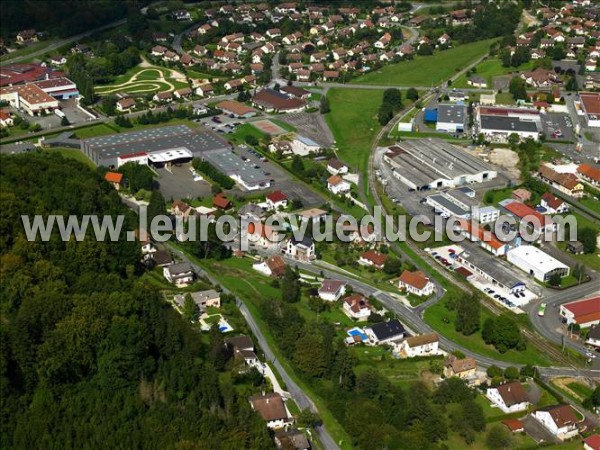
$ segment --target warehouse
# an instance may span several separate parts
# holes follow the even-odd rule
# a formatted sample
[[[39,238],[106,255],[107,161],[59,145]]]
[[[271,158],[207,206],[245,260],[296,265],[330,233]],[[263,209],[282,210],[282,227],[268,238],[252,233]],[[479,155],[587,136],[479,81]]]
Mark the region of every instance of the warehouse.
[[[588,127],[593,127],[595,128],[600,127],[600,93],[581,93],[580,96],[579,109],[579,113],[585,117],[586,121]]]
[[[564,277],[568,276],[570,271],[569,267],[536,247],[529,245],[522,245],[510,250],[506,253],[508,262],[509,262],[530,275],[540,282],[546,282],[555,274]]]
[[[483,134],[487,140],[494,142],[507,142],[510,135],[515,134],[521,139],[531,138],[535,140],[539,139],[539,130],[541,130],[541,117],[539,111],[535,110],[514,108],[478,107],[476,111],[476,120],[478,132]]]
[[[575,323],[584,328],[600,323],[600,296],[596,296],[585,300],[580,300],[564,304],[560,306],[560,314],[566,321],[568,325]]]
[[[384,157],[384,161],[391,166],[394,176],[408,186],[409,190],[423,190],[448,188],[473,183],[481,183],[495,178],[498,174],[490,165],[473,156],[459,148],[439,139],[404,140],[389,148]]]
[[[462,104],[440,104],[438,107],[436,129],[436,131],[439,131],[451,133],[460,133],[464,132],[466,123],[466,107]]]
[[[443,192],[445,193],[431,195],[426,198],[425,203],[433,208],[435,212],[441,214],[444,218],[453,217],[467,219],[472,218],[481,224],[485,224],[493,222],[498,219],[500,213],[498,209],[492,206],[481,206],[478,201],[459,189]]]
[[[250,191],[254,190],[270,188],[270,179],[259,169],[241,159],[240,156],[226,149],[220,150],[211,151],[203,153],[203,158],[239,184],[242,188]]]
[[[81,149],[96,165],[115,168],[127,161],[128,157],[140,156],[143,152],[144,158],[130,158],[139,163],[151,162],[158,166],[179,162],[189,161],[194,157],[200,157],[206,152],[231,148],[227,142],[215,135],[205,131],[194,130],[184,125],[176,125],[97,137],[81,140]]]

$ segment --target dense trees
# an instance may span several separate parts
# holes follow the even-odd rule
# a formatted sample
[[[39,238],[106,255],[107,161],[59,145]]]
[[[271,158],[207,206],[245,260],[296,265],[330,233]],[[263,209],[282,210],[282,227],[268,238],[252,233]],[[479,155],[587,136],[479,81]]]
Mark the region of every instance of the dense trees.
[[[402,102],[401,91],[395,88],[389,88],[384,91],[382,103],[379,109],[378,114],[378,120],[381,125],[385,125],[393,118],[395,114],[402,109]]]
[[[117,192],[94,171],[74,160],[42,153],[37,154],[2,156],[0,163],[0,205],[2,209],[0,250],[3,278],[1,287],[0,368],[1,448],[274,448],[262,420],[251,411],[247,401],[230,382],[219,378],[216,366],[207,361],[208,349],[200,337],[161,297],[160,292],[138,278],[139,243],[126,241],[125,236],[117,243],[86,238],[83,242],[64,242],[56,236],[48,242],[28,242],[23,235],[20,214],[122,214],[126,216],[125,228],[130,230],[136,227],[133,215],[120,202]]]
[[[465,335],[471,335],[479,329],[480,325],[480,304],[478,299],[473,296],[463,296],[455,300],[454,305],[456,313],[455,329]]]
[[[522,99],[523,100],[527,99],[527,94],[525,81],[519,77],[513,77],[509,84],[509,92],[514,96],[512,97],[516,100]]]
[[[484,323],[482,330],[482,337],[486,344],[493,344],[500,353],[504,353],[508,350],[514,348],[518,350],[523,350],[525,347],[525,341],[521,335],[519,327],[511,317],[504,315],[503,315],[492,318],[488,318]]]
[[[578,239],[583,245],[584,253],[589,254],[596,253],[597,239],[598,231],[590,227],[583,227],[578,230]]]
[[[149,191],[152,190],[153,184],[153,175],[151,170],[146,166],[142,166],[132,161],[121,166],[119,170],[124,176],[127,182],[128,186],[130,192],[135,193],[142,189]]]

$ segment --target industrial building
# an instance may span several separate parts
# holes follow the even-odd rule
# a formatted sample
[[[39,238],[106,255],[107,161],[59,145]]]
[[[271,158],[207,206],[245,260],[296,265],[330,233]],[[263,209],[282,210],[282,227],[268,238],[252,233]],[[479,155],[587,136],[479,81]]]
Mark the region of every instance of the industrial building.
[[[600,296],[595,296],[595,297],[583,300],[567,303],[560,306],[560,315],[566,319],[568,325],[575,323],[578,324],[582,328],[600,324]]]
[[[579,93],[579,114],[584,116],[587,126],[596,128],[600,126],[600,93]]]
[[[205,131],[194,130],[184,125],[176,125],[90,138],[81,141],[81,149],[96,165],[115,168],[127,162],[133,161],[143,164],[151,163],[157,166],[178,162],[185,162],[190,160],[194,157],[200,157],[207,152],[232,148],[228,143],[216,135]]]
[[[426,203],[433,208],[435,212],[440,214],[445,217],[453,217],[465,219],[473,219],[482,224],[491,223],[498,219],[500,213],[498,209],[492,206],[480,206],[479,202],[463,192],[459,189],[443,193],[431,195],[426,198]]]
[[[466,127],[466,105],[458,103],[460,104],[439,104],[437,110],[437,114],[436,131],[452,133],[463,133]]]
[[[59,104],[58,100],[63,100],[79,96],[79,92],[75,84],[70,80],[64,77],[60,77],[19,85],[0,88],[0,100],[9,102],[14,107],[23,111],[32,116],[49,113],[59,108]]]
[[[539,137],[541,128],[541,119],[539,111],[531,109],[510,108],[479,106],[476,110],[476,127],[477,133],[482,133],[487,140],[494,142],[507,142],[508,138],[511,134],[516,134],[521,139],[531,138],[537,140]]]
[[[204,152],[202,157],[238,183],[243,188],[249,191],[270,188],[270,181],[269,177],[264,175],[263,171],[244,161],[236,154],[227,149],[219,149],[217,150]]]
[[[450,188],[467,184],[485,182],[496,177],[497,173],[490,165],[473,156],[459,148],[439,139],[423,139],[402,141],[393,146],[389,147],[384,156],[384,160],[392,169],[394,176],[408,186],[409,190],[424,190]]]
[[[540,282],[547,282],[553,275],[557,274],[563,277],[568,276],[570,271],[569,267],[536,247],[529,245],[522,245],[507,251],[506,255],[509,262],[530,275]]]

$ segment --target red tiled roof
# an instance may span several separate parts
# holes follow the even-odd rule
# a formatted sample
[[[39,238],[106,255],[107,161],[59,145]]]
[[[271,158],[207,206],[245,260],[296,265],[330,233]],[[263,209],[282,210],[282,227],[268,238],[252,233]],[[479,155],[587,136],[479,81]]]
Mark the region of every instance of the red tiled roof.
[[[368,250],[368,251],[364,253],[361,257],[361,258],[371,262],[375,265],[378,266],[383,266],[387,259],[387,256],[378,252],[374,250]]]
[[[600,168],[598,167],[583,163],[577,169],[579,173],[598,182],[600,182]]]
[[[551,218],[543,215],[533,209],[522,203],[516,201],[508,204],[504,206],[508,211],[512,213],[516,216],[522,219],[528,216],[533,216],[538,220],[541,225],[551,225],[553,222]]]
[[[578,323],[585,323],[596,320],[600,320],[600,296],[596,296],[591,298],[570,303],[564,304],[563,307],[574,314],[575,321]]]
[[[254,109],[234,100],[226,100],[217,104],[216,107],[223,110],[226,110],[237,115],[241,116],[255,111]]]
[[[583,441],[586,445],[594,450],[600,450],[600,436],[599,434],[595,434],[590,436]]]
[[[105,180],[111,183],[121,183],[121,182],[123,178],[123,174],[116,172],[107,172],[105,175]]]
[[[213,199],[213,206],[223,209],[228,209],[231,205],[231,203],[227,197],[223,195],[216,195]]]
[[[502,421],[503,424],[512,432],[517,432],[523,430],[524,427],[522,422],[520,420],[514,419],[507,419]]]
[[[282,191],[278,190],[266,196],[267,199],[274,203],[284,201],[288,199],[287,197]]]
[[[420,290],[424,289],[427,285],[429,280],[423,272],[419,271],[411,272],[407,270],[404,270],[398,279],[403,283],[409,285],[415,288]]]

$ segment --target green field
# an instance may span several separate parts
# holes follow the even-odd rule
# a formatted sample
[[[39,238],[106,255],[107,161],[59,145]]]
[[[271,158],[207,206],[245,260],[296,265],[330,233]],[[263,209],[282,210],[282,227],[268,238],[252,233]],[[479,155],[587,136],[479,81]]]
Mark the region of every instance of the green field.
[[[580,199],[579,202],[580,203],[584,206],[590,209],[599,214],[600,214],[600,201],[597,200],[592,197],[585,197],[587,198]]]
[[[455,311],[448,311],[444,306],[442,301],[430,307],[425,311],[424,318],[426,322],[442,335],[459,345],[479,354],[510,363],[519,364],[531,364],[541,366],[548,366],[550,361],[530,344],[528,345],[526,350],[522,351],[510,350],[503,354],[499,353],[493,346],[485,344],[481,338],[480,332],[475,332],[473,335],[465,336],[454,330],[454,323]],[[485,308],[481,308],[481,324],[492,315]]]
[[[327,97],[329,101],[330,111],[325,117],[328,124],[335,138],[339,157],[345,162],[362,173],[366,173],[371,146],[374,139],[381,127],[377,119],[377,112],[381,104],[383,96],[383,91],[379,90],[341,89],[334,88],[329,90]]]
[[[486,80],[488,84],[487,89],[493,89],[492,79],[497,76],[504,75],[514,72],[519,72],[531,70],[533,66],[533,60],[516,67],[503,67],[501,61],[497,58],[491,58],[483,61],[476,66],[476,72],[474,75],[482,77]],[[467,78],[466,74],[462,74],[453,84],[453,87],[460,88],[467,88],[472,87],[467,84]]]
[[[78,138],[82,139],[86,139],[92,137],[108,135],[114,134],[118,132],[116,127],[111,126],[107,124],[99,124],[79,129],[75,130],[75,134]]]
[[[85,164],[90,167],[94,169],[96,167],[94,163],[78,149],[68,148],[53,148],[45,150],[49,153],[59,153],[67,158],[74,159]]]
[[[419,86],[428,86],[437,85],[449,78],[478,58],[486,54],[494,40],[490,39],[463,45],[448,50],[437,52],[430,56],[417,56],[411,60],[388,65],[375,72],[364,75],[351,82],[357,84]]]

